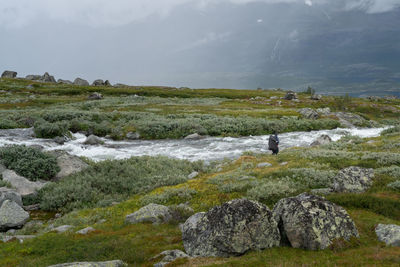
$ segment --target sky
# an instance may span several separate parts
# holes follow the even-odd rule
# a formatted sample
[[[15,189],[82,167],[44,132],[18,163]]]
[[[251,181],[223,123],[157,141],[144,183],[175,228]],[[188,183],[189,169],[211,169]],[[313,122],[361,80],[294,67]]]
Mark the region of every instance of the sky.
[[[370,82],[385,73],[385,78],[395,79],[400,78],[398,66],[381,53],[388,47],[397,53],[398,39],[393,39],[400,6],[400,0],[176,0],[0,0],[0,70],[16,70],[20,76],[49,72],[58,78],[74,80],[78,76],[92,81],[99,78],[108,79],[113,83],[123,83],[139,85],[153,85],[186,86],[196,88],[209,87],[252,88],[256,86],[269,87],[300,87],[307,83],[324,85],[332,81],[332,73],[362,70],[373,74],[359,82]],[[360,46],[373,53],[360,54],[351,61],[344,54],[342,61],[336,60],[338,51],[343,48],[350,53]],[[379,44],[371,48],[369,42],[375,37],[371,30],[384,33],[379,37],[384,43],[379,51]],[[298,63],[305,61],[314,64],[302,69]],[[321,65],[330,70],[329,74],[318,71]],[[327,47],[326,39],[333,40],[335,47]]]

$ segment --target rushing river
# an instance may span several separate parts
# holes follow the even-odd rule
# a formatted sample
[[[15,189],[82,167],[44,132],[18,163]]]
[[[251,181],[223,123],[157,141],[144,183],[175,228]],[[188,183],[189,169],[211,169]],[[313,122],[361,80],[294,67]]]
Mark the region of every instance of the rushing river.
[[[42,146],[46,150],[64,150],[74,155],[87,157],[97,161],[108,159],[121,159],[128,158],[132,156],[155,155],[161,155],[194,161],[199,160],[211,161],[227,158],[238,158],[244,151],[267,152],[268,135],[262,136],[255,136],[235,138],[229,137],[222,138],[218,137],[210,137],[199,140],[146,140],[124,141],[114,141],[107,139],[102,139],[105,145],[100,145],[92,146],[83,144],[86,138],[83,134],[74,134],[75,140],[67,142],[63,145],[59,145],[50,139],[37,139],[33,137],[32,129],[15,129],[11,130],[0,130],[0,146],[12,144],[38,145]],[[292,132],[279,135],[280,141],[280,149],[299,146],[308,146],[317,138],[323,134],[327,134],[335,141],[348,134],[361,137],[377,137],[385,128],[368,128],[358,129],[355,128],[351,129],[344,129],[324,130],[308,132]]]

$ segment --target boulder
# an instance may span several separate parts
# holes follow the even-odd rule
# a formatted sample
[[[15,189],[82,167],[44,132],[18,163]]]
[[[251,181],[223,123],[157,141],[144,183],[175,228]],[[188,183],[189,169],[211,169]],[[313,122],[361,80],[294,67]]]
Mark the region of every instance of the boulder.
[[[80,78],[76,78],[73,83],[74,85],[83,86],[89,86],[89,85],[88,81]]]
[[[32,80],[37,81],[35,80],[39,80],[43,77],[40,75],[28,75],[24,78],[28,80]]]
[[[91,145],[99,145],[104,143],[100,138],[94,135],[91,135],[87,137],[84,143],[84,144]]]
[[[307,119],[311,119],[315,120],[319,118],[321,116],[316,111],[310,108],[303,108],[299,110],[299,112],[303,117]]]
[[[20,206],[22,207],[22,200],[21,196],[18,192],[13,189],[12,189],[5,187],[1,187],[0,190],[0,208],[4,201],[9,200],[10,200],[16,203]]]
[[[361,193],[367,190],[371,186],[373,182],[374,174],[373,169],[363,168],[359,167],[352,166],[347,168],[340,170],[334,179],[333,190],[336,192],[342,192]]]
[[[57,83],[62,84],[74,84],[72,82],[68,80],[59,79],[58,78]]]
[[[126,139],[131,140],[135,140],[140,139],[140,134],[137,132],[128,132],[126,135]]]
[[[261,168],[273,166],[271,165],[273,164],[266,162],[262,163],[259,163],[257,166],[257,168]]]
[[[48,152],[57,158],[57,164],[60,168],[60,171],[56,174],[56,179],[61,179],[74,173],[82,171],[85,169],[89,167],[90,166],[78,157],[70,154],[64,151],[56,150],[58,151],[54,151]]]
[[[188,255],[180,250],[174,249],[176,250],[170,250],[164,251],[151,259],[153,260],[163,257],[159,263],[154,264],[154,267],[163,267],[179,258],[189,258],[189,255]]]
[[[96,79],[98,80],[93,81],[92,86],[104,86],[104,81],[101,79]]]
[[[108,81],[110,80],[106,80],[104,83],[104,86],[112,86],[110,82]]]
[[[86,235],[91,232],[95,231],[95,229],[91,227],[87,227],[87,228],[82,229],[76,232],[77,234]]]
[[[236,199],[213,208],[206,213],[202,212],[192,216],[181,226],[183,243],[186,251],[190,256],[216,256],[225,257],[242,255],[250,250],[258,250],[278,246],[280,242],[280,237],[277,223],[274,219],[272,213],[267,206],[257,202],[245,199]]]
[[[288,245],[297,248],[312,250],[324,249],[331,245],[333,240],[343,238],[348,241],[351,237],[358,237],[358,232],[353,221],[343,208],[335,204],[328,201],[321,197],[304,193],[294,197],[282,199],[275,205],[273,210],[274,218],[278,223],[281,236],[281,245]]]
[[[115,261],[97,262],[82,262],[66,263],[48,266],[49,267],[123,267],[128,266],[127,264],[120,260],[113,260]]]
[[[3,72],[1,78],[16,78],[17,74],[17,72],[13,71],[9,71],[7,70]]]
[[[293,91],[288,91],[285,96],[284,99],[287,100],[292,100],[297,99],[297,93]]]
[[[95,92],[93,93],[88,96],[88,100],[99,100],[103,99],[103,98],[102,94],[98,93],[99,92]]]
[[[154,224],[165,223],[171,220],[172,219],[172,215],[169,208],[165,206],[151,203],[135,212],[126,216],[126,222],[131,224],[142,223],[150,222]]]
[[[193,134],[189,135],[184,138],[186,140],[199,140],[205,138],[197,133],[195,133]]]
[[[331,111],[329,107],[325,108],[320,108],[316,109],[317,112],[323,115],[328,115],[332,112]]]
[[[199,173],[195,171],[193,172],[192,173],[188,175],[188,179],[190,180],[196,178],[199,174]]]
[[[364,126],[364,125],[367,121],[362,117],[359,115],[351,113],[345,112],[337,112],[333,113],[339,120],[342,125],[346,127],[353,128],[356,126]]]
[[[20,228],[28,221],[30,217],[28,212],[27,212],[19,205],[13,201],[9,200],[5,200],[2,204],[0,208],[0,231],[6,231],[10,229],[16,228]]]
[[[319,94],[315,94],[311,96],[310,99],[313,100],[317,100],[317,101],[322,99],[322,95]]]
[[[52,229],[52,231],[56,231],[58,233],[63,233],[71,230],[74,226],[68,225],[63,225]]]
[[[56,83],[56,81],[54,77],[55,76],[48,75],[50,74],[46,72],[39,80],[39,81],[43,82],[47,82]]]
[[[319,136],[315,141],[310,144],[310,146],[316,146],[328,144],[332,142],[332,140],[328,135],[322,134],[324,135]]]
[[[388,225],[384,224],[378,224],[378,225],[375,230],[377,236],[379,241],[386,243],[386,245],[391,246],[395,246],[400,247],[400,226],[392,224]]]
[[[35,182],[29,181],[27,178],[20,176],[13,171],[9,170],[7,170],[2,173],[3,177],[3,180],[10,183],[22,197],[35,194],[39,190],[47,184],[46,182],[37,181]]]

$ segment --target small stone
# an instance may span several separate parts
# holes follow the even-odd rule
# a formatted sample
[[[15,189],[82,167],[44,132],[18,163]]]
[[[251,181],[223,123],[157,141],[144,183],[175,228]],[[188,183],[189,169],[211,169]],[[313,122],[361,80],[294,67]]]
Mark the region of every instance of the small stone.
[[[283,162],[279,164],[282,166],[284,166],[288,164],[288,162]]]
[[[102,94],[98,93],[99,92],[95,92],[93,93],[88,96],[88,100],[99,100],[103,99],[103,98]]]
[[[126,216],[126,222],[132,224],[150,222],[154,224],[164,223],[169,221],[172,219],[172,215],[168,207],[161,205],[151,203],[135,212]]]
[[[266,162],[262,163],[259,163],[257,166],[257,168],[261,168],[273,166],[271,165],[273,164]]]
[[[189,135],[184,138],[186,140],[199,140],[205,138],[197,133],[195,133],[193,134]]]
[[[192,173],[188,175],[188,179],[190,180],[196,178],[199,174],[199,173],[195,171],[193,172]]]
[[[91,145],[100,145],[105,143],[98,137],[94,135],[89,135],[91,136],[88,136],[84,143],[84,144]]]
[[[95,229],[91,227],[87,227],[87,228],[82,229],[76,232],[77,234],[86,235],[91,232],[95,231]]]
[[[126,134],[126,138],[129,140],[135,140],[140,139],[140,134],[137,132],[129,132]]]
[[[59,233],[63,233],[68,231],[72,229],[75,226],[67,225],[63,225],[52,229],[52,231],[55,231]]]
[[[128,266],[127,264],[120,260],[113,260],[115,261],[96,262],[82,262],[66,263],[48,266],[49,267],[124,267]]]

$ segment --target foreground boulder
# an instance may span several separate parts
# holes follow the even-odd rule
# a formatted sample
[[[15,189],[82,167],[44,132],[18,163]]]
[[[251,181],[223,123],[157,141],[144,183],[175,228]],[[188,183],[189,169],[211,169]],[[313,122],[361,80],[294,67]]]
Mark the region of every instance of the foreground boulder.
[[[2,204],[0,208],[0,231],[6,231],[10,229],[16,228],[20,228],[27,222],[30,217],[28,213],[19,205],[13,201],[9,200],[5,200]]]
[[[183,243],[186,251],[190,256],[219,256],[224,257],[241,255],[250,250],[258,250],[278,246],[280,242],[279,230],[270,210],[264,205],[257,202],[244,199],[236,199],[213,208],[207,213],[198,213],[192,216],[181,226]]]
[[[127,264],[120,260],[113,260],[115,261],[97,262],[80,262],[68,263],[53,265],[47,267],[123,267],[128,266]]]
[[[83,86],[89,86],[89,82],[86,80],[80,78],[76,78],[73,83],[74,85]]]
[[[48,183],[42,182],[38,181],[34,182],[28,180],[27,178],[20,176],[13,171],[9,170],[6,170],[2,173],[3,177],[3,181],[9,182],[16,190],[22,197],[34,194]]]
[[[311,119],[315,120],[319,118],[320,116],[318,112],[310,108],[302,108],[304,109],[300,109],[299,112],[303,117],[307,119]]]
[[[387,245],[400,247],[400,226],[392,224],[391,225],[379,224],[378,225],[375,230],[377,236],[379,241],[387,243],[385,244]]]
[[[131,224],[142,223],[150,222],[154,224],[164,223],[170,221],[173,217],[171,213],[169,208],[165,206],[151,203],[135,212],[126,216],[126,222]]]
[[[333,188],[335,192],[344,192],[357,193],[361,193],[367,190],[371,186],[373,182],[374,174],[373,169],[369,169],[358,167],[353,166],[341,170],[334,179],[334,183]]]
[[[294,197],[282,199],[274,206],[273,212],[275,219],[278,223],[281,236],[281,245],[288,245],[295,248],[300,248],[312,250],[324,249],[331,245],[333,240],[341,238],[348,240],[353,236],[358,237],[358,232],[353,221],[342,207],[328,201],[321,197],[304,193]]]
[[[22,200],[21,196],[18,192],[13,189],[12,189],[4,187],[0,188],[0,208],[5,200],[10,200],[16,203],[20,206],[22,207]]]
[[[332,140],[329,136],[324,134],[324,135],[319,136],[315,141],[310,144],[310,146],[316,146],[328,144],[332,142]]]
[[[17,72],[13,71],[9,71],[7,70],[3,72],[1,78],[16,78],[17,74]]]

